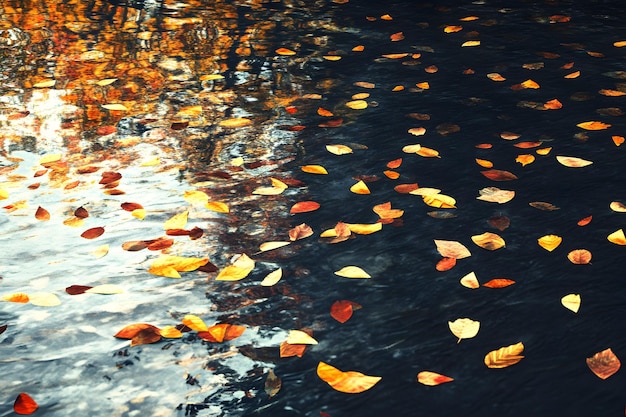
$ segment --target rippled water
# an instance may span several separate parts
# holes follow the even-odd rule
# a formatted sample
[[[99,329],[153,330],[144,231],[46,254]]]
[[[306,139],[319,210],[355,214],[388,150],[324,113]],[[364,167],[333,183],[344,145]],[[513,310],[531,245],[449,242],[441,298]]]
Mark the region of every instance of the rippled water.
[[[591,374],[584,359],[611,346],[618,357],[626,357],[624,331],[623,248],[608,242],[605,236],[624,226],[623,215],[608,208],[612,201],[624,202],[624,155],[610,137],[624,135],[624,96],[608,97],[600,89],[623,91],[624,51],[612,45],[621,38],[624,12],[612,2],[477,2],[446,6],[412,2],[353,2],[189,2],[87,3],[6,2],[2,20],[2,166],[0,188],[9,194],[3,205],[28,204],[14,211],[5,208],[0,218],[2,294],[52,292],[62,301],[56,308],[6,302],[0,305],[2,379],[0,415],[11,415],[16,394],[27,391],[39,403],[41,416],[228,415],[382,415],[620,415],[626,403],[623,370],[604,381]],[[189,227],[203,228],[202,239],[178,238],[167,254],[207,257],[223,269],[235,254],[248,253],[258,266],[245,280],[233,283],[215,281],[215,272],[186,272],[179,281],[147,273],[156,252],[123,250],[122,242],[164,236],[163,221],[189,208]],[[178,324],[186,314],[198,315],[208,324],[224,322],[247,326],[242,337],[222,344],[203,342],[192,331],[181,338],[133,347],[112,335],[129,323],[150,323],[160,327]],[[404,212],[401,223],[384,225],[383,231],[332,245],[316,237],[339,222],[372,223],[378,219],[371,207],[387,201]],[[372,390],[353,395],[335,392],[314,372],[319,361],[383,378]],[[434,219],[420,197],[394,191],[395,184],[417,182],[420,187],[436,187],[456,199],[455,218]],[[300,358],[279,358],[278,348],[290,329],[310,328],[318,342]],[[459,240],[473,252],[449,271],[438,272],[434,239]],[[522,341],[525,359],[506,369],[487,369],[482,360],[488,351]],[[317,233],[278,251],[257,253],[260,242],[286,239],[288,229],[305,221]],[[499,276],[516,280],[515,286],[499,289],[463,289],[458,280],[472,270],[482,283]],[[464,316],[482,322],[478,336],[457,343],[446,323]],[[305,182],[277,197],[253,196],[252,191],[272,177]],[[201,190],[230,206],[230,214],[214,213],[183,198],[189,190]],[[339,299],[351,300],[364,306],[344,325],[329,317],[330,304]],[[515,199],[502,205],[476,200],[479,190],[490,185],[516,191]],[[475,157],[517,174],[516,181],[493,182],[481,175]],[[487,230],[501,234],[507,247],[491,252],[474,245],[470,238]],[[123,293],[67,295],[66,286],[117,284]],[[429,369],[455,378],[453,382],[432,388],[416,383],[416,374]],[[373,276],[368,280],[343,279],[332,273],[346,265],[359,265]],[[270,399],[262,388],[270,367],[282,380],[282,391]],[[401,152],[411,142],[436,149],[442,158],[426,158]],[[578,247],[592,251],[592,265],[572,265],[565,255]],[[562,235],[564,244],[550,253],[537,246],[536,238],[548,234]],[[594,162],[586,168],[567,168],[557,163],[554,155],[577,156]],[[559,299],[570,292],[582,294],[582,307],[577,315],[562,307]],[[288,215],[289,206],[305,199],[322,203],[317,212]],[[123,174],[116,194],[98,183],[104,170]],[[35,177],[41,156],[60,153],[62,163]],[[351,110],[344,105],[353,94],[369,91],[367,110]],[[258,286],[265,274],[281,266],[286,276],[274,287]],[[534,140],[553,150],[545,157],[511,144]],[[356,176],[370,176],[370,196],[350,193]],[[62,224],[81,205],[91,214],[78,228]],[[120,208],[121,202],[140,202],[148,213],[143,221]],[[336,128],[318,127],[329,119],[316,114],[322,106],[344,122]],[[593,119],[613,125],[608,130],[584,131],[575,125]],[[248,117],[254,124],[230,130],[218,123],[234,117]],[[387,162],[403,157],[397,181],[383,175]],[[487,223],[491,216],[508,216],[511,226],[500,232]],[[330,143],[349,145],[354,154],[335,156],[324,149]],[[322,164],[330,174],[317,176],[300,172],[303,164]],[[91,241],[79,237],[84,229],[105,226],[105,234]],[[535,109],[554,97],[564,104],[560,110]],[[541,88],[514,91],[511,87],[530,78]],[[523,167],[514,160],[518,154],[535,154],[535,162]],[[528,205],[534,201],[550,202],[560,210],[542,211]],[[50,211],[50,221],[35,220],[38,205]],[[108,111],[102,104],[123,103],[129,111]],[[97,258],[92,252],[103,244],[111,245],[105,257]],[[274,54],[280,46],[298,51],[294,57]],[[515,142],[499,138],[504,131],[522,134]],[[444,34],[444,25],[463,25],[461,32]],[[425,136],[411,136],[407,129],[425,126]],[[408,52],[403,59],[381,58],[381,54]],[[576,226],[577,220],[593,214],[589,226]],[[497,83],[485,75],[497,72],[507,79]],[[464,41],[478,39],[480,47],[460,47]],[[355,86],[355,81],[375,83],[373,90]],[[402,31],[405,39],[392,43],[389,36]],[[335,53],[343,57],[338,62],[322,58]],[[430,120],[416,120],[413,113],[428,114]],[[461,128],[455,134],[443,130],[452,124]],[[476,149],[480,143],[492,143],[493,149]],[[579,69],[579,78],[563,77]],[[99,168],[94,172],[79,171],[86,166]],[[301,97],[320,93],[321,100]],[[415,88],[428,80],[430,89]],[[459,21],[474,14],[479,20]]]

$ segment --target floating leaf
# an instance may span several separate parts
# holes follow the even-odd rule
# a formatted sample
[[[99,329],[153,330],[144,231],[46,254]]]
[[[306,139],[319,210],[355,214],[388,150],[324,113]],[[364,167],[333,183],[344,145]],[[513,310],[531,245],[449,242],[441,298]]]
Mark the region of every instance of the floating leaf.
[[[320,106],[317,110],[318,115],[325,117],[331,117],[335,115],[330,111],[321,107]]]
[[[314,345],[318,344],[317,340],[316,340],[311,336],[305,332],[300,330],[291,330],[288,335],[286,342],[290,344],[301,344]]]
[[[523,166],[530,164],[535,161],[535,159],[534,155],[530,154],[521,154],[516,157],[515,161],[519,163]]]
[[[101,284],[103,285],[98,285],[90,288],[85,291],[87,293],[95,294],[108,295],[119,294],[124,292],[120,286],[113,284]]]
[[[504,368],[515,364],[525,357],[520,355],[524,351],[524,346],[522,342],[508,346],[506,346],[490,352],[485,356],[484,361],[485,365],[490,368]]]
[[[282,47],[275,50],[276,54],[286,56],[291,56],[296,54],[296,52],[287,48]]]
[[[319,165],[307,165],[300,167],[303,172],[314,174],[322,174],[320,175],[328,174],[328,172],[323,166]]]
[[[582,219],[577,222],[577,225],[582,227],[588,225],[592,220],[593,216],[590,215]]]
[[[350,191],[356,194],[365,195],[372,193],[366,184],[366,183],[361,180],[357,182],[357,183],[350,187]]]
[[[549,234],[551,235],[546,235],[538,239],[538,244],[543,248],[550,252],[557,248],[561,243],[562,241],[562,237],[555,235]]]
[[[461,46],[464,47],[473,47],[480,46],[481,42],[478,40],[471,40],[463,42]]]
[[[29,415],[34,413],[39,407],[37,403],[31,396],[23,392],[18,394],[15,400],[13,405],[13,409],[16,414],[25,415]]]
[[[174,215],[164,222],[163,228],[166,230],[173,229],[184,229],[187,223],[188,219],[188,215],[189,211],[185,209],[185,211]]]
[[[492,216],[488,221],[489,225],[501,231],[503,231],[507,229],[510,225],[510,220],[508,217],[504,216]]]
[[[221,342],[232,340],[242,335],[245,330],[244,326],[228,324],[226,323],[221,323],[208,327],[207,331],[199,331],[198,335],[201,339],[209,341],[215,343],[223,343]]]
[[[159,330],[159,334],[163,337],[169,339],[182,338],[183,334],[181,331],[174,326],[165,326]]]
[[[341,323],[345,323],[347,321],[352,317],[353,311],[361,308],[360,304],[347,300],[336,300],[332,305],[330,311],[330,315],[336,320]]]
[[[406,153],[416,153],[421,149],[421,145],[419,144],[410,144],[412,145],[407,145],[402,148],[402,151]]]
[[[471,238],[474,243],[482,248],[489,250],[496,250],[505,246],[505,242],[502,237],[494,233],[488,232],[479,235],[475,235],[471,237]]]
[[[453,381],[454,379],[450,377],[437,373],[429,371],[420,371],[417,376],[417,381],[423,385],[432,386],[436,386],[445,383]]]
[[[512,200],[515,196],[515,191],[507,190],[503,190],[496,187],[487,187],[480,190],[479,191],[480,196],[476,197],[479,200],[490,202],[495,202],[501,204],[505,203]]]
[[[423,157],[433,157],[440,158],[439,152],[437,150],[423,146],[415,153]]]
[[[386,202],[374,206],[373,211],[382,219],[393,219],[401,217],[404,213],[404,210],[394,209],[391,208],[391,202]]]
[[[408,134],[409,133],[416,136],[420,136],[425,134],[426,133],[426,129],[423,127],[415,127],[417,128],[412,128],[408,130]]]
[[[219,201],[210,201],[205,204],[205,208],[218,213],[228,213],[231,211],[230,210],[227,204],[223,202]]]
[[[614,201],[610,203],[609,208],[615,212],[626,213],[626,205],[623,204],[623,203],[616,201]]]
[[[277,394],[281,390],[282,382],[280,378],[276,376],[272,369],[270,369],[265,380],[264,389],[270,399]]]
[[[503,288],[515,284],[515,281],[513,280],[508,279],[504,278],[495,278],[483,284],[484,287],[491,288]]]
[[[549,154],[552,149],[552,147],[548,147],[548,148],[537,149],[536,152],[539,156],[540,155],[544,156]]]
[[[188,190],[184,192],[183,197],[185,200],[192,204],[206,204],[208,201],[209,197],[205,192],[197,190]]]
[[[491,168],[493,167],[493,163],[491,161],[483,159],[475,158],[475,162],[480,166],[484,168]]]
[[[172,278],[181,278],[179,272],[188,272],[193,271],[205,265],[209,262],[208,258],[187,257],[168,255],[164,255],[154,260],[147,272],[157,275]]]
[[[622,228],[612,233],[607,236],[608,241],[617,245],[626,245],[626,237]]]
[[[109,103],[111,104],[106,104],[102,105],[102,107],[108,110],[119,111],[128,111],[129,109],[124,105],[120,103]]]
[[[365,109],[368,107],[368,103],[364,100],[354,100],[346,103],[346,106],[352,109]]]
[[[468,318],[459,318],[453,322],[448,320],[448,325],[451,331],[458,339],[457,343],[460,343],[461,340],[475,337],[480,329],[480,322],[472,320]]]
[[[471,253],[464,245],[457,241],[441,240],[433,240],[436,246],[438,251],[443,257],[448,258],[463,259],[471,256]]]
[[[102,227],[96,227],[85,230],[80,236],[86,239],[94,239],[100,236],[104,233],[105,229]]]
[[[535,202],[530,202],[529,204],[530,206],[540,210],[547,211],[552,211],[559,210],[559,207],[558,207],[551,203],[547,202],[541,202],[537,201]]]
[[[394,189],[397,192],[403,194],[407,194],[418,189],[419,187],[417,183],[412,183],[408,184],[400,184],[395,186]]]
[[[578,168],[588,166],[592,164],[593,162],[576,157],[564,156],[556,156],[557,161],[563,165],[569,167]]]
[[[36,219],[42,221],[46,221],[50,219],[50,213],[45,209],[40,206],[39,206],[36,211],[35,216]]]
[[[215,280],[231,281],[235,281],[240,280],[248,276],[249,273],[253,270],[255,266],[255,262],[245,254],[240,255],[231,266],[230,264],[220,271]]]
[[[581,298],[580,294],[569,294],[561,298],[561,302],[564,307],[576,313],[578,312],[581,304]]]
[[[276,284],[282,277],[282,268],[279,268],[275,270],[266,275],[264,279],[261,281],[260,285],[263,286],[272,286]]]
[[[9,302],[22,303],[28,303],[29,301],[29,296],[25,293],[20,293],[15,293],[7,294],[3,295],[2,299]]]
[[[237,128],[242,127],[249,126],[253,124],[253,121],[249,119],[241,117],[237,117],[239,118],[232,118],[223,120],[218,123],[220,127],[231,128]]]
[[[608,378],[617,372],[621,368],[621,363],[617,356],[612,352],[611,347],[595,354],[591,357],[586,359],[586,362],[591,371],[597,376],[603,380]]]
[[[281,358],[294,356],[301,357],[303,356],[306,350],[309,345],[303,344],[295,344],[293,345],[286,342],[281,342],[279,350],[279,354]]]
[[[156,328],[147,328],[138,332],[131,340],[130,346],[132,347],[135,346],[155,343],[161,340],[160,330]]]
[[[268,241],[270,242],[265,242],[260,245],[259,250],[262,252],[269,251],[289,245],[292,242],[288,241]]]
[[[476,276],[474,272],[470,272],[463,277],[461,278],[460,282],[464,287],[472,289],[476,289],[480,287],[480,285]]]
[[[383,223],[363,224],[351,224],[347,223],[348,227],[351,232],[356,234],[365,235],[371,234],[382,230]]]
[[[570,261],[574,264],[589,264],[592,258],[591,252],[585,249],[577,249],[569,252],[567,256]]]
[[[320,204],[314,201],[303,201],[301,202],[296,203],[291,207],[290,212],[290,214],[293,214],[309,212],[314,211],[320,208]]]
[[[337,144],[335,145],[326,145],[326,149],[331,153],[337,155],[342,155],[349,154],[353,153],[353,150],[349,146]]]
[[[336,275],[347,278],[372,278],[369,274],[359,267],[357,266],[346,266],[337,271],[334,272]]]
[[[291,241],[293,241],[305,238],[311,236],[313,233],[313,231],[310,226],[309,226],[304,223],[302,223],[289,230],[289,237]]]
[[[481,174],[490,179],[494,181],[506,181],[519,179],[516,175],[508,171],[493,169],[489,169],[491,170],[481,171]]]
[[[182,324],[188,327],[192,330],[200,332],[208,330],[208,327],[204,321],[199,317],[191,314],[186,314],[182,320]]]
[[[577,127],[579,127],[586,130],[603,130],[607,129],[611,127],[611,124],[609,124],[597,121],[587,121],[589,122],[584,122],[577,124]]]
[[[151,324],[143,323],[134,323],[129,325],[128,325],[123,328],[114,335],[114,337],[124,339],[131,339],[135,337],[140,331],[147,329],[152,329],[158,331],[159,329]]]
[[[626,138],[622,136],[617,135],[613,135],[612,138],[612,140],[617,147],[621,146],[626,140]]]
[[[453,197],[442,194],[434,194],[432,195],[422,195],[423,201],[426,205],[437,208],[455,208],[456,201]],[[415,191],[419,191],[419,189]]]
[[[53,293],[42,292],[40,293],[34,293],[29,295],[29,300],[31,304],[38,306],[47,307],[51,307],[60,305],[61,303],[60,299]]]
[[[437,271],[444,272],[442,271],[447,271],[453,268],[456,264],[457,259],[452,257],[448,258],[449,257],[445,257],[443,258],[437,262],[436,267],[435,267]]]
[[[340,392],[349,393],[360,393],[370,389],[379,382],[383,378],[376,376],[370,376],[354,371],[342,371],[330,365],[320,361],[317,367],[317,374],[319,378],[326,382],[334,389]]]
[[[504,81],[507,79],[498,73],[488,73],[486,76],[493,81],[500,82]]]

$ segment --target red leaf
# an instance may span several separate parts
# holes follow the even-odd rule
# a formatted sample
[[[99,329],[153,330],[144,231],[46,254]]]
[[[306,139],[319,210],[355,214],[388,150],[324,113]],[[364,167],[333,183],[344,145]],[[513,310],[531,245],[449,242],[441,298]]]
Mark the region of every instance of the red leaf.
[[[502,288],[515,284],[515,281],[513,280],[508,279],[504,278],[497,278],[489,281],[481,285],[485,286],[483,287],[494,288]]]
[[[505,181],[519,179],[514,174],[508,171],[493,169],[482,171],[481,170],[481,174],[490,179],[494,181]]]
[[[328,120],[323,123],[321,123],[317,126],[325,128],[328,127],[338,127],[342,125],[343,121],[344,120],[340,118],[338,119],[334,119]]]
[[[330,314],[333,318],[341,323],[344,323],[350,319],[353,313],[353,311],[361,308],[360,304],[347,300],[338,300],[333,303],[331,307]]]
[[[99,180],[99,184],[103,184],[103,185],[112,183],[117,181],[121,179],[123,175],[117,172],[115,172],[107,171],[102,173],[102,177],[100,181]]]
[[[292,214],[308,212],[314,211],[320,208],[320,204],[314,201],[304,201],[296,203],[292,206],[290,210],[290,214]]]
[[[65,288],[66,293],[70,295],[77,295],[85,293],[87,290],[92,288],[91,286],[73,285],[70,286]]]
[[[50,219],[50,213],[45,209],[40,206],[39,206],[36,211],[35,216],[36,219],[42,221],[46,221]]]
[[[105,229],[102,227],[95,227],[85,230],[80,236],[86,239],[92,239],[96,238],[100,236],[104,233]]]
[[[20,393],[15,400],[13,408],[15,413],[23,415],[29,415],[33,413],[37,410],[38,406],[37,402],[31,397],[25,393]]]
[[[406,194],[407,194],[419,188],[418,184],[416,183],[411,183],[407,184],[400,184],[394,187],[394,190],[399,193]]]
[[[401,158],[399,158],[388,162],[386,166],[390,169],[395,169],[400,167],[402,163],[403,159]]]
[[[436,270],[439,271],[447,271],[453,268],[456,264],[456,258],[450,257],[443,257],[436,265]]]
[[[204,232],[203,229],[200,228],[196,226],[189,231],[189,236],[191,240],[195,240],[201,238]]]
[[[125,202],[121,204],[121,207],[123,210],[131,212],[137,209],[143,209],[143,207],[141,204],[130,202]]]
[[[167,230],[166,231],[166,235],[173,236],[188,236],[190,235],[190,231],[189,230],[181,229],[169,229]]]
[[[592,216],[590,215],[578,221],[577,224],[579,226],[584,226],[588,225],[591,221],[592,220]]]
[[[174,244],[174,240],[172,239],[158,238],[148,244],[147,249],[152,251],[156,251],[166,249],[170,247]]]
[[[88,212],[85,208],[81,206],[74,211],[75,218],[76,217],[83,219],[89,217],[89,213]]]

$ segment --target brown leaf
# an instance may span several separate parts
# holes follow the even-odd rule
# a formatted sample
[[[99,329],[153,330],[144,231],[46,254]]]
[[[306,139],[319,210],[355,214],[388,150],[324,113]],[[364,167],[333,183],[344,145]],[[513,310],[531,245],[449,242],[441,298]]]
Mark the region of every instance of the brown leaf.
[[[279,354],[281,358],[290,357],[294,356],[301,357],[303,356],[306,350],[309,345],[303,344],[290,344],[285,341],[280,344],[280,354]]]
[[[121,179],[123,175],[117,172],[115,172],[107,171],[102,173],[102,177],[100,181],[99,180],[99,184],[105,185],[113,183]]]
[[[621,363],[617,356],[612,352],[611,347],[605,350],[597,353],[591,357],[586,359],[586,362],[588,366],[595,375],[604,380],[616,373],[621,368]]]
[[[519,178],[516,175],[508,171],[493,169],[482,171],[481,170],[481,174],[490,179],[494,181],[502,181],[515,180]]]
[[[35,216],[36,219],[42,221],[46,221],[50,219],[50,213],[45,209],[40,206],[39,206],[36,211]]]
[[[144,329],[143,329],[138,332],[132,337],[130,345],[131,347],[146,344],[150,344],[155,343],[161,340],[161,336],[159,328],[154,327],[149,327]]]
[[[143,209],[144,207],[140,204],[132,202],[125,202],[121,204],[121,207],[123,210],[131,212],[137,209]]]
[[[407,194],[418,189],[419,187],[417,183],[411,183],[407,184],[400,184],[394,187],[394,190],[399,193],[403,194]]]
[[[83,219],[89,217],[89,213],[88,212],[83,206],[79,207],[74,211],[74,216],[78,218]]]
[[[76,295],[85,293],[85,292],[93,287],[89,286],[77,285],[72,285],[70,286],[65,288],[66,293],[70,295]]]
[[[291,241],[293,241],[305,238],[310,236],[314,233],[311,227],[304,223],[302,223],[289,230],[289,237]]]
[[[271,368],[268,373],[265,381],[264,388],[265,392],[267,393],[269,398],[271,398],[277,394],[281,390],[282,382],[280,378],[276,376]]]
[[[86,239],[93,239],[98,237],[102,235],[105,231],[104,227],[96,227],[85,230],[80,236]]]
[[[113,337],[124,339],[131,339],[135,337],[140,331],[147,329],[152,329],[158,333],[159,329],[155,326],[145,323],[135,323],[126,326],[116,333]]]
[[[127,241],[122,244],[122,249],[128,251],[138,251],[147,248],[148,244],[146,241]]]
[[[585,249],[579,249],[570,251],[567,256],[570,261],[574,264],[589,264],[592,258],[591,252]]]
[[[547,202],[530,202],[529,205],[540,210],[546,211],[550,211],[559,210],[559,207],[556,206],[551,203]]]
[[[510,220],[508,217],[504,216],[492,216],[492,217],[488,219],[488,221],[489,225],[501,231],[503,231],[509,227],[510,225]]]

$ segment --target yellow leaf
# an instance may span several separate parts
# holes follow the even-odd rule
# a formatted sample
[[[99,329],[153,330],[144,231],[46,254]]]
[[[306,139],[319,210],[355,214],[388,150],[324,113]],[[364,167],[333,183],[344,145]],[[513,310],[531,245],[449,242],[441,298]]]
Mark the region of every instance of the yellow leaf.
[[[187,223],[188,219],[188,210],[174,215],[167,220],[164,224],[164,230],[177,229],[184,229]]]
[[[199,117],[202,113],[203,111],[202,106],[198,105],[194,105],[196,106],[187,106],[182,108],[177,112],[176,116],[182,118],[194,118]]]
[[[285,188],[273,187],[259,187],[255,189],[252,193],[252,194],[259,195],[278,195],[284,192]]]
[[[48,80],[44,81],[38,82],[32,85],[35,88],[47,88],[52,87],[56,84],[56,80]]]
[[[253,270],[255,266],[255,262],[245,254],[241,254],[232,265],[227,266],[221,270],[215,280],[234,281],[240,280],[248,276],[249,273]]]
[[[422,146],[416,153],[421,156],[424,157],[435,157],[440,158],[439,153],[437,150],[425,147]]]
[[[359,267],[355,266],[346,266],[337,271],[334,272],[336,275],[347,278],[372,278],[369,274]]]
[[[360,93],[357,93],[352,95],[352,99],[355,100],[362,100],[367,98],[370,97],[370,93],[364,92]]]
[[[365,375],[359,372],[353,371],[348,371],[344,372],[330,365],[320,361],[317,368],[317,373],[318,377],[329,384],[334,389],[340,392],[349,393],[360,393],[370,389],[380,381],[383,377]]]
[[[575,157],[565,156],[556,156],[557,161],[563,165],[569,167],[576,168],[585,167],[590,165],[594,162]]]
[[[117,78],[111,78],[107,79],[99,80],[96,84],[99,86],[106,86],[111,84],[116,81],[117,81]]]
[[[549,154],[552,149],[552,147],[547,147],[549,148],[545,148],[537,149],[536,152],[537,154],[542,155],[544,156]]]
[[[9,196],[9,194],[7,190],[3,189],[0,188],[0,200],[3,200],[8,198]]]
[[[515,161],[519,163],[523,166],[530,164],[535,161],[535,157],[531,154],[521,154],[516,157]]]
[[[493,81],[500,82],[504,81],[507,79],[498,73],[489,73],[488,72],[487,77]]]
[[[101,258],[107,255],[109,250],[109,244],[105,244],[98,247],[93,251],[93,255],[97,258]]]
[[[491,168],[493,167],[493,163],[492,162],[488,160],[480,159],[476,158],[475,161],[479,166],[486,168]]]
[[[609,206],[612,211],[626,213],[626,205],[623,204],[623,203],[616,201],[612,201]]]
[[[439,194],[440,194],[441,190],[436,188],[428,187],[419,187],[418,189],[410,191],[409,194],[413,195],[426,196],[433,196]]]
[[[225,78],[223,75],[219,74],[206,74],[208,75],[203,75],[200,77],[200,81],[207,81],[220,80]]]
[[[290,244],[292,242],[288,241],[268,241],[270,242],[265,242],[261,244],[259,248],[261,252],[270,251]]]
[[[307,165],[300,167],[303,172],[314,174],[328,174],[327,170],[322,166],[320,165]]]
[[[324,55],[322,58],[329,61],[337,61],[341,59],[343,57],[336,55]]]
[[[562,241],[562,237],[556,235],[550,234],[551,235],[546,235],[538,239],[538,244],[543,248],[550,252],[557,248],[561,243]]]
[[[581,304],[581,298],[580,294],[569,294],[563,297],[562,296],[561,302],[564,307],[576,313],[578,312]]]
[[[626,245],[626,237],[622,228],[608,235],[607,240],[608,238],[608,241],[617,245]]]
[[[357,182],[357,183],[350,187],[350,191],[356,194],[362,194],[360,195],[370,194],[370,191],[366,184],[361,180]]]
[[[104,284],[95,286],[85,291],[85,293],[106,295],[119,294],[124,292],[122,288],[117,285],[113,284]]]
[[[472,289],[476,289],[480,287],[479,281],[478,280],[474,272],[470,272],[463,277],[461,278],[460,282],[464,287]]]
[[[406,153],[416,153],[421,149],[421,145],[419,144],[413,144],[411,145],[407,145],[402,148],[402,151]]]
[[[186,201],[193,204],[205,204],[207,203],[209,198],[207,194],[204,192],[196,190],[188,190],[186,191],[185,191],[183,196]]]
[[[439,385],[443,383],[450,382],[454,380],[453,378],[437,373],[429,371],[422,371],[418,373],[417,378],[418,382],[428,386],[435,386]]]
[[[191,314],[186,314],[182,320],[182,324],[183,324],[193,330],[198,332],[207,331],[208,327],[203,320],[199,317]]]
[[[61,302],[55,294],[51,293],[35,293],[29,295],[29,300],[31,304],[38,306],[48,307],[57,306],[61,304]]]
[[[272,286],[276,284],[282,277],[282,268],[279,268],[275,270],[266,275],[266,277],[261,281],[260,285],[263,286]]]
[[[505,242],[502,237],[494,233],[488,232],[479,235],[475,235],[471,237],[472,241],[477,245],[485,249],[490,250],[496,250],[505,246]]]
[[[272,184],[272,188],[273,187],[284,189],[287,189],[288,187],[289,186],[285,183],[275,178],[271,177],[270,180]]]
[[[45,165],[51,163],[59,161],[62,157],[62,154],[57,153],[55,154],[46,154],[42,156],[39,160],[39,164],[41,165]]]
[[[239,167],[240,166],[244,165],[245,161],[244,161],[243,157],[238,157],[234,158],[230,161],[231,165]]]
[[[253,124],[253,121],[249,119],[245,118],[229,118],[231,119],[226,119],[219,122],[218,124],[223,127],[230,128],[237,128],[242,127],[249,126]]]
[[[424,203],[431,207],[440,208],[456,208],[455,204],[456,200],[449,196],[441,194],[435,194],[433,195],[426,195],[422,196]]]
[[[472,320],[468,318],[459,318],[453,322],[449,321],[448,323],[450,330],[458,339],[457,344],[463,339],[472,338],[476,336],[479,330],[480,326],[480,322]]]
[[[462,26],[454,25],[446,25],[444,28],[444,33],[453,33],[458,32],[462,30]]]
[[[523,88],[528,89],[539,89],[540,87],[540,85],[534,81],[530,79],[525,81],[520,84]]]
[[[132,216],[141,220],[142,220],[145,218],[146,214],[146,210],[142,208],[140,209],[136,209],[131,212],[131,214]]]
[[[193,271],[205,265],[209,262],[208,258],[187,257],[168,255],[164,255],[154,260],[149,269],[148,272],[156,275],[173,278],[180,278],[181,276],[177,272],[186,272]]]
[[[419,82],[421,83],[416,83],[416,87],[417,87],[424,90],[430,89],[430,87],[429,82]]]
[[[222,213],[229,213],[229,208],[227,204],[223,202],[216,201],[212,201],[206,203],[205,207],[210,210],[215,212]]]
[[[576,125],[576,126],[586,130],[602,130],[607,129],[611,127],[611,124],[609,124],[597,121],[589,121],[587,122],[583,122]]]
[[[471,15],[473,16],[469,16],[462,18],[461,18],[458,20],[465,21],[474,21],[479,19],[479,17],[475,16]]]
[[[352,224],[348,223],[347,225],[349,229],[352,233],[364,235],[371,234],[382,230],[383,224],[379,222],[371,224]]]
[[[171,326],[165,326],[159,330],[159,333],[162,337],[171,339],[176,338],[181,338],[183,335],[181,331],[174,326],[169,325]]]
[[[481,45],[479,40],[470,40],[465,42],[460,46],[465,47],[473,47]]]
[[[581,73],[580,71],[575,71],[575,72],[565,75],[564,78],[569,79],[571,79],[579,77]]]
[[[331,153],[338,155],[350,154],[354,151],[351,148],[345,145],[341,145],[337,144],[339,145],[326,145],[326,149]]]
[[[304,331],[298,330],[291,330],[288,335],[286,342],[290,344],[303,344],[314,345],[318,344],[317,340],[316,340]]]
[[[485,356],[484,361],[485,365],[490,368],[504,368],[515,364],[525,357],[520,355],[524,351],[524,346],[522,342],[512,345],[503,347],[490,352]]]
[[[613,46],[618,47],[625,47],[626,45],[626,41],[617,41],[613,43]]]
[[[352,109],[364,109],[368,107],[368,103],[366,101],[362,100],[353,100],[355,101],[350,101],[346,103],[346,106]]]
[[[150,166],[156,166],[160,164],[160,159],[159,157],[155,157],[151,159],[143,162],[139,165],[143,167]]]
[[[123,104],[117,103],[112,103],[110,104],[106,104],[102,105],[102,107],[108,110],[119,111],[128,111],[129,109],[125,106]]]

